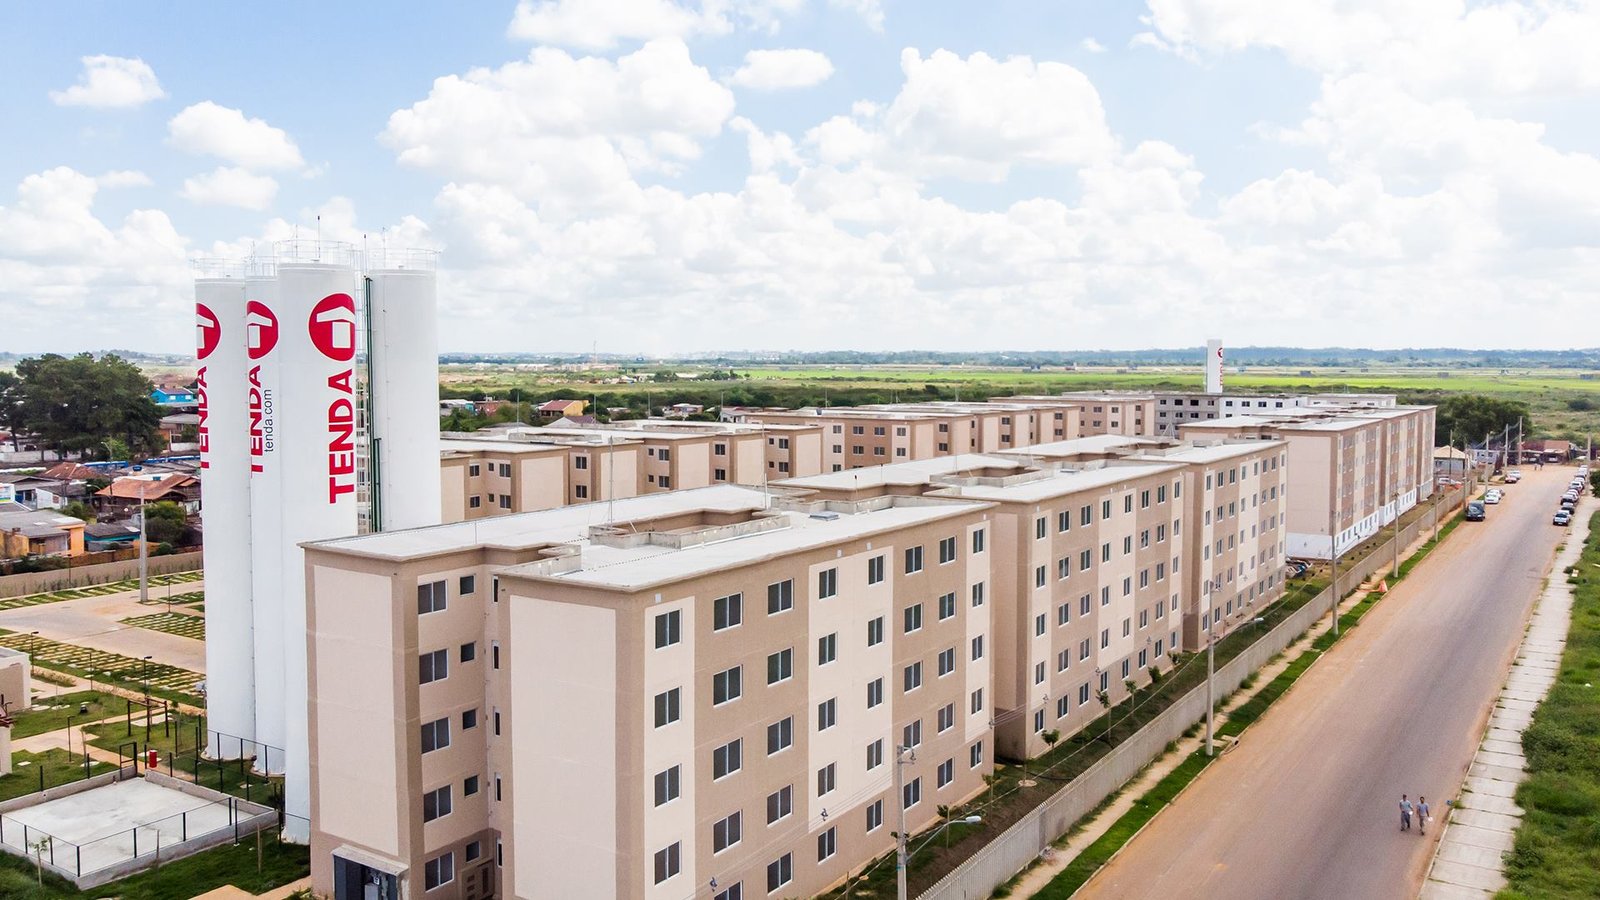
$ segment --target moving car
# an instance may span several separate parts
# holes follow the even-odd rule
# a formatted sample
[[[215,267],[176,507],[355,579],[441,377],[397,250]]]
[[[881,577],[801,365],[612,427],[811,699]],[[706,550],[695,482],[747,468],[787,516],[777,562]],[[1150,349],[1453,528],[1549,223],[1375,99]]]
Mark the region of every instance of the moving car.
[[[1570,513],[1563,508],[1555,513],[1552,521],[1554,525],[1561,526],[1569,525],[1571,518]]]
[[[1475,499],[1467,504],[1465,516],[1465,521],[1484,521],[1486,514],[1486,508],[1483,502]]]

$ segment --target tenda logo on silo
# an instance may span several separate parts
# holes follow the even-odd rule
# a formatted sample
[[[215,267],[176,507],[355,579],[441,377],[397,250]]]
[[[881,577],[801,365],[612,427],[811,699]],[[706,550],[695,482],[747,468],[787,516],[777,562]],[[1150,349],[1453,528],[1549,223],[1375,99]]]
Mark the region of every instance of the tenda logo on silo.
[[[209,468],[208,393],[206,360],[218,345],[220,338],[220,327],[217,318],[207,306],[197,302],[196,309],[197,343],[197,360],[201,363],[198,367],[196,378],[197,416],[197,437],[198,449],[201,456],[200,469]]]
[[[276,316],[265,304],[252,300],[246,305],[246,351],[251,364],[248,373],[249,389],[248,393],[251,469],[253,473],[264,472],[264,454],[274,450],[274,408],[272,391],[261,384],[261,368],[259,361],[272,352],[278,341],[278,322]]]
[[[353,438],[355,420],[353,380],[354,372],[348,364],[355,358],[356,342],[355,305],[351,295],[340,293],[327,296],[314,307],[308,321],[309,336],[313,344],[322,355],[333,362],[347,364],[327,378],[328,387],[339,394],[328,405],[326,421],[328,434],[328,501],[335,504],[341,496],[354,493],[356,460]]]

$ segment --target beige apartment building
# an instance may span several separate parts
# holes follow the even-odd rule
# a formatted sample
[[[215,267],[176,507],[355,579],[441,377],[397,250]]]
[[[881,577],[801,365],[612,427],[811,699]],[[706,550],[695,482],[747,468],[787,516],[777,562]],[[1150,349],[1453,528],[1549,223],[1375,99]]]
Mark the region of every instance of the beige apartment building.
[[[1432,451],[1436,409],[1431,406],[1398,406],[1386,408],[1300,408],[1269,416],[1245,416],[1184,425],[1179,429],[1183,438],[1251,437],[1283,440],[1287,444],[1290,487],[1285,513],[1287,518],[1286,551],[1289,557],[1327,559],[1333,551],[1342,554],[1374,534],[1433,493]]]
[[[1254,415],[1269,416],[1280,414],[1285,410],[1305,409],[1392,408],[1397,404],[1393,394],[1361,394],[1339,393],[1312,394],[1272,393],[1210,393],[1199,391],[1156,391],[1155,435],[1177,436],[1179,427],[1198,422]]]
[[[392,897],[652,898],[810,897],[891,847],[901,806],[912,830],[935,822],[938,808],[976,796],[992,766],[995,505],[975,500],[892,495],[832,500],[728,485],[307,544],[313,881],[318,892],[356,898],[372,883]],[[892,790],[899,746],[905,746],[902,794]]]
[[[1129,436],[1146,436],[1155,434],[1156,403],[1154,394],[1134,391],[1071,391],[1050,397],[1017,397],[1009,399],[1020,401],[1052,399],[1076,402],[1082,406],[1081,427],[1083,435],[1110,434]]]

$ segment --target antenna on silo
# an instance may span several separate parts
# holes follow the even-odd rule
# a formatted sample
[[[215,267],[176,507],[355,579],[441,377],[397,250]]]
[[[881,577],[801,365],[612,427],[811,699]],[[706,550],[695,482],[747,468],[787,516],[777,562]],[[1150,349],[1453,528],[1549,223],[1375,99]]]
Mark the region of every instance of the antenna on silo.
[[[319,213],[316,217],[317,240],[320,247],[321,241],[321,217]]]

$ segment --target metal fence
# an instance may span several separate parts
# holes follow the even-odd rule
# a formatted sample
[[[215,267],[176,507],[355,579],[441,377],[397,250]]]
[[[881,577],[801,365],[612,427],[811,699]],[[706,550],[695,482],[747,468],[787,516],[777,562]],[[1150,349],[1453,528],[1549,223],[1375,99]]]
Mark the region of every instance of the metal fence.
[[[1166,751],[1165,747],[1206,716],[1206,687],[1202,685],[1190,691],[1063,788],[918,896],[918,900],[964,900],[989,897],[996,888],[1029,864],[1055,840]],[[1246,678],[1287,647],[1330,610],[1332,588],[1325,589],[1215,672],[1215,695],[1223,696],[1239,688]],[[1348,568],[1340,567],[1340,594],[1348,595],[1359,583],[1391,562],[1393,555],[1393,537]],[[1460,497],[1453,492],[1440,497],[1436,508],[1430,501],[1425,513],[1400,532],[1401,550],[1434,526],[1435,508],[1441,523],[1453,513]]]

